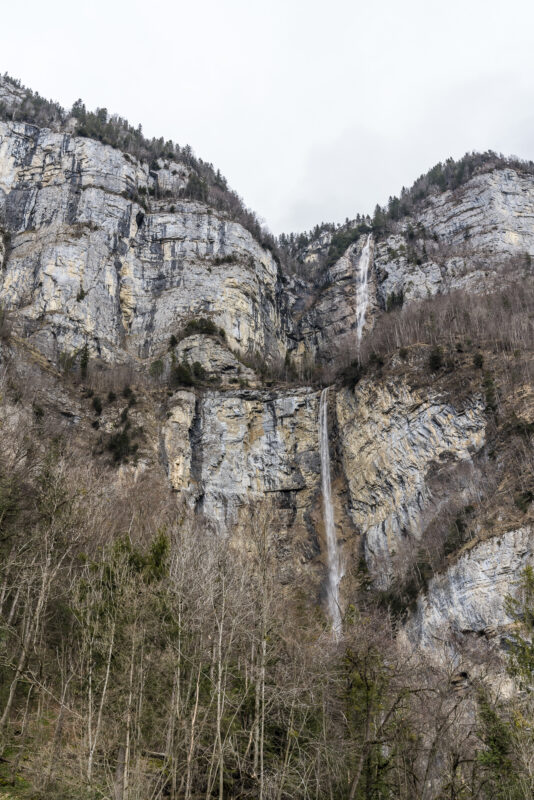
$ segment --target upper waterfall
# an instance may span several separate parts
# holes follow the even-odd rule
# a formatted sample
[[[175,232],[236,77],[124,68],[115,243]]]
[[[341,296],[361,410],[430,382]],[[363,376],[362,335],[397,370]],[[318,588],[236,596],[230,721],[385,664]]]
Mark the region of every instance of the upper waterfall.
[[[357,337],[357,347],[359,353],[362,337],[369,297],[368,290],[368,278],[372,252],[372,234],[370,233],[361,252],[358,267],[356,295],[356,315]]]

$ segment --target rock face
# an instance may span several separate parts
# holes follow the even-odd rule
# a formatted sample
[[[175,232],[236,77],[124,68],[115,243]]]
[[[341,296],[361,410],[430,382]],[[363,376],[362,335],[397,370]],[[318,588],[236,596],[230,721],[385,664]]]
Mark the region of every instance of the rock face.
[[[312,356],[320,362],[329,362],[334,354],[343,357],[349,362],[357,357],[357,316],[356,301],[359,276],[358,269],[361,254],[367,237],[363,234],[354,244],[350,245],[344,255],[330,268],[323,274],[318,292],[310,307],[301,314],[296,322],[296,336],[298,344],[295,353],[299,363]],[[369,284],[369,299],[368,317],[371,317],[376,310],[376,296],[375,273],[371,269]]]
[[[217,340],[208,336],[197,334],[185,338],[180,341],[175,349],[175,357],[178,361],[191,365],[199,365],[208,379],[215,381],[226,387],[234,387],[238,384],[254,387],[259,383],[258,379],[253,370],[241,363],[238,358]]]
[[[386,588],[392,576],[393,558],[420,538],[447,493],[445,480],[455,468],[466,468],[485,442],[485,420],[482,401],[475,397],[459,409],[437,397],[399,385],[379,387],[367,381],[355,391],[331,392],[332,430],[336,432],[337,447],[332,446],[332,476],[335,499],[335,517],[340,545],[350,561],[357,559],[361,544],[370,574],[378,587]],[[307,388],[282,392],[250,391],[208,392],[197,400],[191,392],[178,392],[173,396],[170,414],[162,432],[162,451],[172,485],[186,496],[218,529],[230,531],[243,523],[252,505],[268,497],[280,513],[279,527],[288,541],[294,538],[302,544],[304,560],[325,559],[325,550],[318,435],[318,393]]]
[[[433,242],[427,244],[424,240],[417,240],[418,250],[427,250],[427,258],[422,258],[407,247],[407,241],[403,235],[393,235],[377,245],[374,264],[377,293],[377,305],[386,310],[390,310],[396,306],[425,299],[434,295],[447,293],[457,290],[463,290],[474,293],[482,292],[503,285],[508,278],[521,276],[517,269],[502,276],[506,253],[496,252],[484,255],[479,252],[473,252],[467,247],[451,247]]]
[[[173,405],[161,433],[161,451],[168,477],[174,489],[180,491],[189,490],[191,479],[192,447],[190,434],[196,414],[196,397],[193,392],[185,391],[175,392]]]
[[[10,236],[9,259],[3,275],[0,302],[15,309],[23,332],[49,357],[79,349],[88,340],[91,351],[108,361],[153,355],[190,318],[209,315],[225,332],[230,345],[241,351],[260,350],[266,359],[285,355],[281,286],[276,261],[240,225],[223,218],[201,203],[181,201],[169,207],[155,202],[148,213],[134,198],[153,189],[156,178],[146,165],[106,145],[17,123],[0,123],[0,225]],[[164,176],[163,181],[184,181],[186,175]]]
[[[451,465],[470,461],[473,454],[483,446],[485,439],[485,421],[482,402],[477,397],[458,409],[430,393],[412,390],[405,384],[374,385],[367,381],[358,386],[354,394],[347,390],[338,393],[336,406],[342,464],[348,485],[350,514],[355,525],[362,535],[367,566],[377,585],[386,589],[392,576],[392,557],[421,536],[443,492],[439,478],[439,470],[450,470]],[[435,482],[439,493],[434,499],[432,486]]]
[[[7,110],[10,111],[17,107],[23,102],[25,94],[24,90],[8,81],[4,80],[0,75],[0,103],[4,105]]]
[[[453,192],[444,192],[433,197],[418,218],[418,223],[452,245],[461,245],[468,241],[471,248],[481,252],[499,252],[511,255],[520,252],[534,252],[534,175],[519,175],[514,169],[497,169],[476,176]]]
[[[358,266],[367,235],[363,233],[334,264],[322,270],[337,231],[324,232],[301,253],[309,277],[284,277],[274,257],[244,227],[204,203],[177,198],[191,176],[191,167],[158,159],[149,165],[95,141],[70,135],[68,122],[59,132],[14,122],[0,122],[0,306],[13,310],[11,322],[28,346],[54,363],[88,346],[92,360],[149,368],[156,379],[159,406],[151,410],[151,449],[143,467],[164,466],[171,487],[221,534],[241,538],[240,546],[257,533],[251,517],[256,506],[268,506],[281,581],[304,581],[312,574],[316,585],[324,585],[326,553],[321,490],[318,432],[319,388],[281,384],[271,391],[261,380],[264,364],[294,366],[311,376],[315,362],[326,368],[333,360],[350,362],[357,357]],[[347,569],[341,595],[349,600],[354,566],[363,554],[375,586],[386,590],[405,553],[416,545],[453,491],[468,503],[467,489],[454,476],[467,476],[487,439],[483,399],[473,395],[455,404],[429,389],[411,388],[406,382],[367,378],[353,391],[334,387],[329,391],[332,481],[336,534]],[[530,270],[530,254],[534,255],[534,178],[506,168],[475,176],[459,189],[430,197],[414,217],[400,221],[393,235],[373,239],[365,331],[371,332],[374,317],[397,306],[458,289],[477,292]],[[529,531],[522,529],[476,546],[444,574],[431,581],[427,595],[420,599],[413,629],[425,647],[442,623],[459,630],[485,630],[489,624],[506,624],[501,596],[513,576],[530,556]],[[171,393],[162,383],[177,364],[190,366],[200,386]],[[0,105],[15,109],[25,96],[17,86],[0,81]],[[85,426],[110,436],[119,423],[109,413]],[[212,321],[211,335],[188,323],[201,317]],[[74,428],[84,416],[82,404],[68,415]]]
[[[282,575],[295,580],[305,563],[322,562],[325,553],[320,489],[320,466],[318,440],[319,395],[316,391],[305,388],[283,392],[249,391],[207,392],[201,399],[188,392],[178,392],[172,397],[170,414],[162,432],[162,449],[169,477],[175,489],[185,494],[189,501],[219,532],[246,531],[253,504],[267,501],[276,522],[271,526],[277,531],[275,544]],[[319,566],[320,573],[323,578],[324,566]]]
[[[279,393],[245,390],[207,393],[196,400],[191,392],[178,392],[173,396],[170,416],[164,428],[164,445],[171,480],[175,489],[189,488],[205,514],[220,527],[227,528],[237,522],[241,506],[267,494],[281,494],[294,509],[304,513],[311,494],[317,494],[319,478],[317,431],[318,407],[318,392],[305,388]],[[178,459],[180,466],[176,478],[171,465]]]
[[[453,191],[447,191],[430,197],[420,212],[414,217],[403,222],[401,232],[378,244],[375,254],[375,266],[377,285],[377,298],[382,308],[386,308],[400,298],[407,302],[458,289],[478,292],[502,282],[501,268],[508,258],[534,254],[534,175],[522,175],[511,169],[499,169],[476,175],[464,185]],[[521,267],[530,269],[530,258],[522,265],[516,265],[516,276],[521,276]]]
[[[379,311],[460,289],[475,293],[501,286],[510,278],[521,279],[526,271],[531,272],[530,256],[534,255],[534,175],[520,175],[515,169],[507,168],[476,175],[460,188],[429,197],[417,215],[399,222],[399,232],[375,242],[369,286],[369,320]],[[367,235],[363,233],[334,265],[321,273],[316,267],[321,258],[326,258],[332,234],[327,231],[303,250],[302,258],[318,275],[318,287],[314,300],[298,317],[296,353],[300,360],[307,354],[327,362],[332,349],[354,353],[355,281],[358,259]],[[517,263],[508,263],[515,258]]]
[[[166,342],[188,319],[207,315],[225,330],[229,346],[241,352],[256,350],[267,360],[283,359],[289,347],[298,364],[330,361],[334,351],[354,357],[358,261],[366,238],[363,234],[328,271],[318,273],[316,263],[326,252],[333,234],[325,233],[302,254],[317,275],[311,283],[283,280],[271,253],[263,249],[246,230],[204,204],[192,201],[151,199],[153,195],[177,194],[186,184],[191,168],[162,160],[150,166],[99,142],[18,123],[0,122],[0,227],[8,236],[8,258],[4,260],[0,302],[17,310],[18,327],[50,358],[57,358],[59,352],[79,350],[87,341],[92,352],[108,362],[151,357],[162,351]],[[495,269],[507,257],[534,252],[534,179],[509,168],[475,176],[460,189],[431,197],[417,216],[402,223],[399,233],[375,244],[369,284],[368,326],[379,309],[458,288],[479,291],[495,280]],[[10,103],[17,103],[17,86],[1,83]]]
[[[517,582],[523,569],[532,562],[534,555],[534,538],[530,526],[507,532],[500,536],[481,542],[465,553],[445,572],[431,579],[426,593],[418,599],[417,607],[408,625],[409,637],[420,646],[431,649],[439,642],[459,643],[471,634],[484,634],[490,637],[511,623],[505,607],[505,599],[508,594],[514,595]]]

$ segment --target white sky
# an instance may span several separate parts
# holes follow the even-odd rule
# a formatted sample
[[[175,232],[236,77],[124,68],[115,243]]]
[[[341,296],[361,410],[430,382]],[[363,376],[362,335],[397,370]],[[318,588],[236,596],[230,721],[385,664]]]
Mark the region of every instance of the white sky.
[[[196,154],[222,170],[229,182],[274,232],[308,229],[320,221],[341,221],[360,212],[370,212],[438,161],[471,150],[492,149],[534,160],[534,3],[530,0],[367,0],[173,0],[0,0],[0,68],[40,93],[69,107],[80,96],[89,108],[103,106],[142,126],[146,135],[162,136],[193,147]]]

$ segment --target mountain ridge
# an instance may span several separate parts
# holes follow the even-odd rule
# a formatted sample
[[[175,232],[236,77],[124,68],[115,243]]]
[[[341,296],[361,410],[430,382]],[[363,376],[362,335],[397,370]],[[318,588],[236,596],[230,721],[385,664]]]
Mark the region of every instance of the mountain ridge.
[[[99,108],[94,112],[88,112],[82,100],[76,100],[69,112],[54,101],[46,100],[5,73],[0,78],[0,118],[19,116],[21,121],[98,140],[149,163],[157,170],[162,167],[157,163],[163,156],[194,169],[200,182],[207,181],[209,188],[218,188],[223,192],[230,191],[231,203],[219,206],[220,197],[210,197],[209,202],[217,208],[233,215],[260,240],[265,237],[265,243],[271,247],[278,244],[286,257],[293,256],[316,239],[324,232],[334,232],[339,229],[350,231],[360,224],[371,225],[376,232],[381,232],[391,223],[411,214],[415,206],[434,192],[458,188],[476,174],[498,168],[510,167],[519,172],[534,174],[534,162],[513,156],[507,157],[490,150],[484,153],[469,152],[456,161],[449,158],[432,166],[414,181],[410,188],[402,187],[399,197],[390,196],[387,206],[377,205],[373,216],[358,214],[354,220],[345,219],[345,223],[319,223],[310,232],[283,233],[275,237],[262,230],[254,211],[247,209],[237,194],[228,189],[227,181],[211,163],[196,158],[190,145],[180,146],[163,137],[147,139],[142,135],[142,125],[132,126],[126,119]],[[202,200],[208,197],[201,183],[194,182],[188,188],[180,186],[186,198]]]
[[[0,786],[13,798],[107,797],[121,800],[265,797],[271,800],[318,797],[397,800],[493,799],[505,779],[505,800],[528,798],[530,701],[521,690],[514,659],[528,636],[534,517],[534,176],[529,167],[501,162],[493,154],[471,157],[472,171],[449,162],[403,198],[408,215],[395,206],[315,234],[315,239],[274,243],[232,217],[230,189],[207,196],[200,184],[204,162],[178,163],[162,155],[153,164],[92,138],[11,119],[0,123],[0,458]],[[109,122],[78,107],[77,125]],[[26,91],[7,81],[22,106]],[[31,114],[51,112],[37,103]]]

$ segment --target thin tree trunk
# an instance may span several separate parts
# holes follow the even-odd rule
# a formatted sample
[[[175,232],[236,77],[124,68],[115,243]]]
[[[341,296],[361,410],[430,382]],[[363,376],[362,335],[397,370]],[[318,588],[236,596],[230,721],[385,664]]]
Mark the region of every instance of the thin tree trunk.
[[[63,684],[61,696],[61,704],[55,728],[49,764],[44,784],[44,789],[46,790],[49,784],[57,757],[62,734],[65,708],[66,697],[69,685],[74,673],[72,673]]]
[[[22,643],[17,664],[15,668],[15,674],[10,686],[8,696],[4,710],[0,720],[0,733],[4,730],[8,720],[20,678],[24,670],[27,658],[29,644],[31,637],[31,624],[27,615],[24,624],[24,630],[22,639]]]
[[[190,743],[187,756],[186,775],[186,779],[185,800],[191,800],[191,780],[192,772],[191,768],[195,739],[195,729],[199,700],[200,679],[201,671],[201,667],[199,664],[196,686],[195,701],[191,723],[191,728]]]
[[[118,750],[117,761],[114,778],[114,800],[123,800],[123,799],[125,764],[125,749],[124,745],[120,745]]]
[[[110,643],[106,665],[106,672],[97,717],[96,727],[93,736],[91,719],[92,717],[92,710],[90,710],[89,727],[90,747],[87,770],[87,779],[91,784],[94,760],[94,755],[100,732],[102,717],[110,675],[112,655],[114,645],[115,631],[115,619],[112,625]],[[92,663],[90,669],[90,703],[92,706]]]
[[[282,800],[282,796],[286,770],[289,763],[289,759],[291,748],[291,733],[293,725],[293,717],[295,698],[293,698],[290,711],[287,735],[287,741],[282,769],[280,777],[278,790],[277,793],[277,800]]]
[[[265,716],[265,672],[266,650],[266,643],[265,632],[263,633],[261,647],[261,666],[260,671],[261,693],[261,709],[260,746],[260,791],[259,800],[263,800],[264,786],[264,738]]]
[[[22,756],[29,713],[29,705],[33,687],[31,684],[27,695],[23,720],[21,728],[20,737],[19,750],[12,766],[12,784],[15,785],[18,770]]]
[[[131,741],[131,726],[132,716],[133,694],[133,681],[134,669],[136,636],[134,631],[132,638],[132,642],[129,677],[129,688],[127,708],[126,727],[126,737],[124,763],[123,788],[123,800],[128,800],[129,786],[129,772]]]

